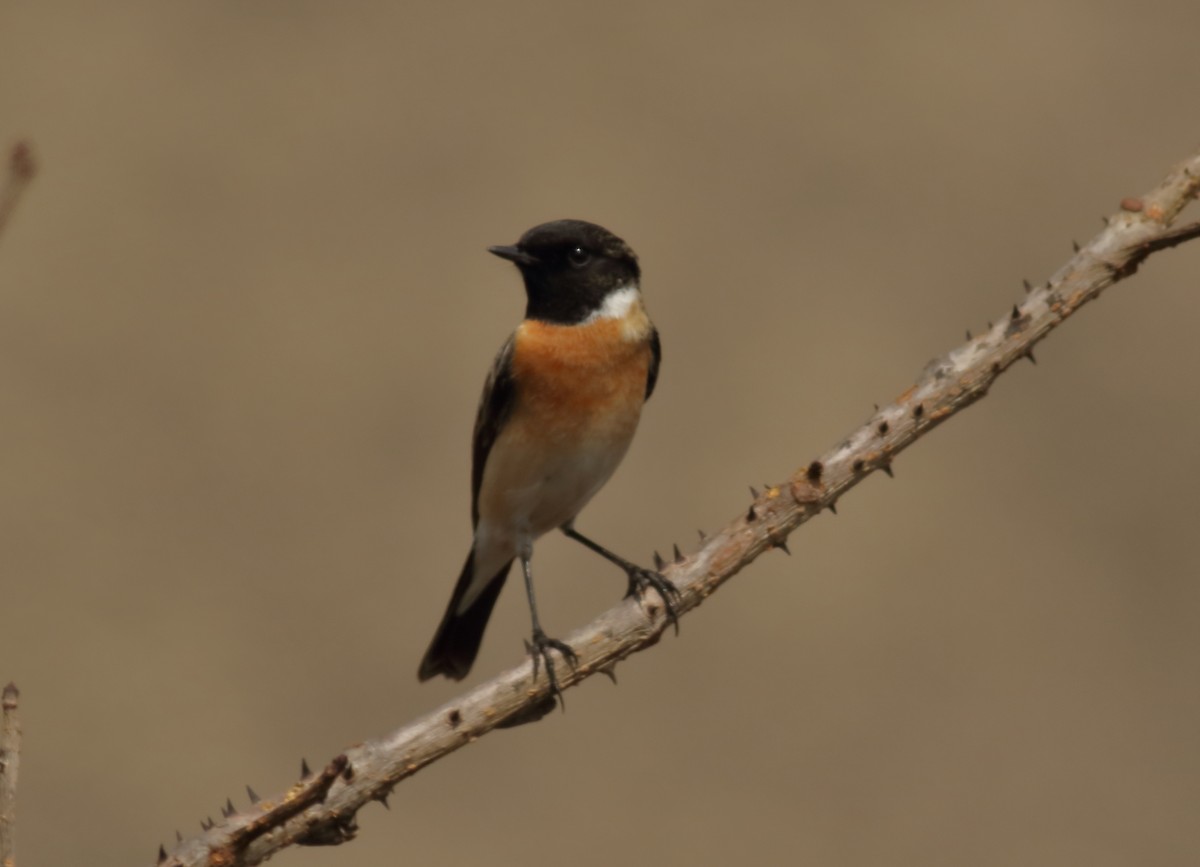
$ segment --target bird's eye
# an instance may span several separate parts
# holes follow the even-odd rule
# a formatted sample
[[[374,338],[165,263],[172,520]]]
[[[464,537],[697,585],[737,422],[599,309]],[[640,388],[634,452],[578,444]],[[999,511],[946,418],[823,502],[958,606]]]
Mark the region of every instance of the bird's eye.
[[[570,249],[567,254],[567,258],[570,264],[578,269],[586,266],[590,261],[592,254],[582,247],[577,246]]]

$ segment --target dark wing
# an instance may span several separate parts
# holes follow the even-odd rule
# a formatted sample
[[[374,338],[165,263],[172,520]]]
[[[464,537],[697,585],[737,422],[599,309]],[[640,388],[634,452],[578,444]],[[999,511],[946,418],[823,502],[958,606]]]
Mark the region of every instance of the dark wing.
[[[514,404],[515,386],[511,369],[515,335],[509,337],[496,357],[485,384],[474,427],[472,459],[472,527],[478,523],[478,498],[484,470],[488,456],[500,432],[511,413]]]
[[[645,396],[645,400],[649,399],[655,389],[662,357],[661,341],[657,329],[652,327],[650,339],[650,345],[652,356],[648,372],[648,376]]]

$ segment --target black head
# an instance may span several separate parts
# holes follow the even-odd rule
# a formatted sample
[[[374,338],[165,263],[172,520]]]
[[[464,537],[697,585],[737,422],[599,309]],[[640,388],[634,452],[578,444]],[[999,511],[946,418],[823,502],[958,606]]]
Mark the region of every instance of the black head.
[[[623,240],[598,225],[578,220],[560,220],[542,224],[527,231],[514,246],[489,246],[489,251],[516,264],[523,276],[527,294],[526,318],[558,323],[577,323],[600,308],[608,294],[614,290],[639,284],[640,271],[636,255]]]

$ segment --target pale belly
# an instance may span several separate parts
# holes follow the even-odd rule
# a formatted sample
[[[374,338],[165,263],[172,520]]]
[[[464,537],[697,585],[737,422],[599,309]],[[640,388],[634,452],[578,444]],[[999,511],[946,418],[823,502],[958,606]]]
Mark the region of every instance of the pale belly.
[[[524,435],[524,425],[511,427],[497,442],[492,452],[504,455],[503,461],[490,461],[481,486],[479,506],[480,523],[513,536],[519,541],[529,542],[573,519],[610,478],[625,455],[633,436],[639,411],[632,418],[626,417],[621,425],[608,426],[608,430],[593,430],[568,440],[543,437],[532,440]]]

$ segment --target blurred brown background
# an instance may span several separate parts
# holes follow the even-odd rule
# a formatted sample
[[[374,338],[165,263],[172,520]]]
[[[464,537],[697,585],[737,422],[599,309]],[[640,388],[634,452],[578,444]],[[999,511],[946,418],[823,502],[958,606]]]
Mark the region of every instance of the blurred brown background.
[[[266,794],[355,740],[380,734],[455,695],[453,684],[417,684],[415,670],[468,546],[469,431],[486,366],[523,309],[518,275],[483,251],[550,217],[587,217],[623,235],[642,256],[648,302],[664,336],[664,374],[625,466],[579,522],[582,529],[641,561],[733,518],[748,500],[747,485],[778,480],[836,442],[940,354],[1020,298],[1021,277],[1043,280],[1125,195],[1141,193],[1196,145],[1196,3],[559,4],[166,3],[6,5],[0,19],[0,142],[30,135],[43,170],[0,245],[0,678],[22,686],[25,729],[19,847],[29,864],[140,863],[248,783]],[[1200,850],[1200,599],[1195,501],[1200,247],[1165,254],[1066,326],[982,402],[897,461],[897,481],[874,478],[792,539],[793,557],[766,556],[654,650],[568,695],[569,711],[532,728],[493,735],[402,785],[386,812],[365,809],[360,840],[337,851],[288,851],[285,864],[780,863],[855,865],[1195,864]],[[537,548],[544,621],[562,636],[620,596],[624,578],[581,548],[552,537]],[[529,621],[519,587],[507,591],[471,683],[519,660]]]

